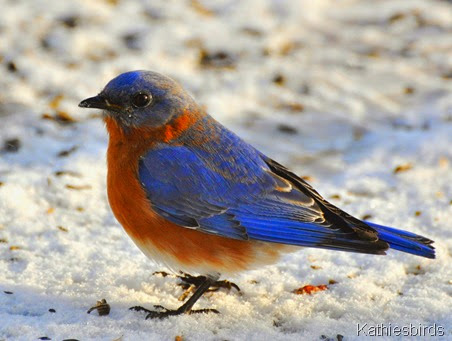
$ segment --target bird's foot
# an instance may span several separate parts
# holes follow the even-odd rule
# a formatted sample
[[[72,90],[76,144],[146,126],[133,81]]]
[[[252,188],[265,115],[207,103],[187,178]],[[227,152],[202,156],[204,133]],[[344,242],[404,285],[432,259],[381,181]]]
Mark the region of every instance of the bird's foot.
[[[185,309],[178,308],[180,309],[172,310],[168,309],[160,305],[154,305],[154,308],[160,311],[152,311],[140,306],[135,306],[130,308],[130,310],[140,311],[147,313],[146,319],[163,319],[172,316],[180,315],[185,313],[190,314],[208,313],[212,313],[219,314],[219,311],[215,309],[206,309],[190,310],[186,311]]]
[[[206,278],[205,276],[193,276],[184,272],[183,275],[176,276],[183,282],[178,284],[180,286],[185,290],[190,289],[191,286],[194,286],[195,289],[199,287],[203,283],[205,282]],[[231,291],[233,287],[239,292],[241,291],[239,287],[235,283],[225,280],[215,281],[207,291],[210,292],[218,291],[220,288],[224,288]]]

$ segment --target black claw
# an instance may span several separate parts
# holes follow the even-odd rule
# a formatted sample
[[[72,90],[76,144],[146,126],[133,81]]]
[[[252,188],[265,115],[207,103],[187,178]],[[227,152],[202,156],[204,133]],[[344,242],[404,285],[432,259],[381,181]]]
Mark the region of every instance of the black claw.
[[[152,312],[151,311],[143,307],[139,306],[132,306],[134,307],[130,307],[129,310],[132,310],[140,312],[143,311],[148,313]]]
[[[192,284],[196,289],[200,285],[205,282],[206,278],[205,276],[193,276],[189,274],[185,273],[182,275],[177,277],[183,282],[178,284],[180,286],[186,291]],[[220,281],[215,281],[212,285],[207,291],[212,292],[218,291],[220,288],[224,288],[228,290],[235,289],[239,292],[241,291],[238,285],[232,282],[225,280]]]
[[[192,310],[188,313],[190,314],[194,314],[205,313],[203,314],[211,313],[220,314],[220,312],[218,310],[214,309],[200,309],[196,310]]]
[[[168,309],[164,307],[161,305],[154,305],[155,310],[156,309],[159,309],[167,311]]]
[[[190,314],[202,314],[213,313],[217,314],[221,313],[217,310],[215,309],[207,309],[191,310],[187,312],[185,312],[179,309],[175,310],[168,310],[168,309],[161,306],[155,306],[156,308],[164,310],[162,311],[151,311],[147,310],[148,314],[146,315],[145,319],[162,319],[166,318],[170,316],[174,316],[181,315],[185,313]]]
[[[233,288],[240,292],[240,288],[235,284],[231,282],[223,280],[224,281],[214,281],[214,279],[210,277],[200,276],[195,277],[188,274],[183,274],[183,276],[178,276],[184,283],[178,284],[186,289],[193,288],[197,288],[191,296],[183,305],[176,310],[170,310],[160,305],[154,305],[154,308],[160,311],[152,311],[137,305],[128,309],[147,313],[146,319],[153,319],[157,318],[160,319],[183,314],[189,314],[212,313],[219,314],[219,311],[215,309],[206,309],[192,310],[193,306],[200,297],[207,291],[215,291],[222,287],[230,290]],[[164,276],[168,275],[165,273],[155,273]],[[181,300],[185,300],[186,296]]]

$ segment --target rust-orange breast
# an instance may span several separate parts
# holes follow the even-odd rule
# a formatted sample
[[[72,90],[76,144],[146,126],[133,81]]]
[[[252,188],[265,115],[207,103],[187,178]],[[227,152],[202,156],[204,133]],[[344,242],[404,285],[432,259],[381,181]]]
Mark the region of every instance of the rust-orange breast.
[[[168,221],[154,212],[138,179],[138,158],[153,146],[151,133],[135,132],[125,135],[115,121],[107,118],[106,122],[110,137],[107,156],[108,168],[107,184],[108,188],[108,197],[113,213],[129,235],[144,253],[150,257],[159,259],[171,266],[176,270],[184,269],[207,273],[212,272],[224,272],[231,273],[249,268],[251,264],[256,263],[259,251],[255,246],[263,247],[262,243],[236,240],[208,234],[176,225]],[[267,256],[277,256],[273,245],[273,250],[265,246]],[[169,133],[167,128],[164,135],[159,137],[175,136],[174,132]]]

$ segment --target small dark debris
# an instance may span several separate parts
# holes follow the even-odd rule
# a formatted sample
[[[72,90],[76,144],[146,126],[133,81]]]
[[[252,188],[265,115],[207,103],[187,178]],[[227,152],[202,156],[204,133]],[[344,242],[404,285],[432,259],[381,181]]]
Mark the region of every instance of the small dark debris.
[[[265,57],[270,55],[271,54],[271,50],[267,47],[264,47],[261,52],[262,56],[264,56]]]
[[[76,27],[77,26],[78,26],[80,19],[78,16],[74,15],[69,15],[59,19],[60,22],[66,27],[71,29]]]
[[[401,173],[399,172],[404,172],[409,170],[413,167],[411,163],[405,163],[407,164],[403,164],[396,167],[393,171],[394,174]]]
[[[354,127],[353,130],[353,137],[355,141],[357,141],[361,140],[365,133],[366,133],[366,129],[361,127]]]
[[[55,171],[54,174],[56,176],[61,176],[66,175],[76,177],[81,177],[81,174],[73,171],[66,170],[62,170],[60,171]]]
[[[77,339],[64,339],[61,341],[80,341]]]
[[[12,61],[11,61],[7,63],[7,70],[13,73],[17,72],[18,69],[17,68],[16,64]]]
[[[8,243],[8,240],[5,238],[0,238],[0,243]]]
[[[408,86],[404,88],[404,93],[407,94],[412,94],[416,91],[415,90],[413,87],[409,86]]]
[[[304,108],[303,104],[295,102],[291,102],[287,103],[282,103],[277,106],[277,107],[281,109],[286,110],[293,112],[301,112],[305,109]]]
[[[122,36],[122,40],[127,48],[131,49],[132,50],[141,50],[140,37],[138,33],[129,33]]]
[[[448,80],[452,79],[452,69],[451,71],[443,73],[441,76],[443,79]]]
[[[199,55],[199,64],[204,67],[220,68],[224,68],[231,69],[235,67],[235,57],[225,51],[220,51],[212,53],[204,49],[201,49]]]
[[[40,337],[37,339],[42,340],[50,340],[52,339],[46,336],[42,336],[44,337]]]
[[[281,320],[274,320],[273,322],[273,326],[277,328],[281,327],[282,325],[282,324]]]
[[[431,127],[431,123],[428,121],[426,121],[422,124],[421,129],[424,130],[429,130]]]
[[[280,86],[284,85],[285,81],[286,81],[285,77],[281,74],[278,74],[273,77],[272,82]]]
[[[55,95],[49,103],[49,107],[52,109],[58,109],[61,103],[64,98],[64,95],[60,93],[60,94]]]
[[[407,274],[417,276],[417,275],[421,275],[425,274],[426,271],[420,266],[422,265],[418,265],[413,268],[411,267],[405,271],[406,273]]]
[[[56,310],[52,308],[51,307],[48,311],[51,313],[56,313]]]
[[[69,149],[60,151],[57,155],[59,157],[66,157],[73,153],[74,152],[78,149],[78,146],[74,146]]]
[[[293,127],[286,124],[280,123],[277,127],[278,130],[284,133],[291,134],[291,135],[296,134],[298,133],[297,129]]]
[[[336,339],[337,337],[337,341],[342,341],[344,337],[343,335],[339,334],[337,334]]]
[[[262,36],[264,34],[261,31],[255,28],[251,27],[243,27],[241,30],[243,33],[249,35],[249,36],[258,37]]]
[[[12,139],[5,140],[4,145],[4,151],[9,152],[18,152],[21,146],[21,142],[20,139],[16,138],[12,138]]]
[[[212,10],[208,8],[198,0],[191,0],[190,3],[191,7],[199,14],[205,16],[210,16],[215,15],[215,12]]]
[[[167,272],[161,271],[157,271],[152,274],[153,275],[161,275],[163,277],[167,277],[169,274]]]
[[[328,198],[333,199],[340,200],[341,198],[339,194],[334,194],[332,195]]]
[[[106,301],[105,299],[101,299],[100,301],[97,301],[96,305],[90,308],[87,312],[89,315],[93,310],[97,310],[99,316],[104,316],[109,314],[110,312],[110,306]]]
[[[41,119],[51,120],[56,122],[62,125],[67,125],[72,124],[77,122],[77,120],[75,119],[66,112],[61,110],[56,110],[55,116],[47,113],[44,113],[41,117],[43,118]]]
[[[4,291],[4,293],[10,295],[14,293],[10,291]]]
[[[372,218],[372,215],[370,214],[366,214],[362,216],[361,219],[362,220],[366,220]]]
[[[0,181],[0,187],[4,185],[4,182]]]
[[[393,127],[397,129],[412,130],[414,129],[414,126],[405,121],[406,120],[400,119],[396,119],[391,122],[391,123]]]
[[[306,84],[303,84],[300,88],[299,92],[302,94],[307,95],[309,95],[311,92],[310,86]]]
[[[59,225],[59,226],[56,227],[61,231],[66,232],[70,231],[68,229],[64,227]]]
[[[78,69],[80,65],[80,64],[74,61],[69,61],[65,63],[67,69]]]
[[[64,186],[66,187],[64,188],[75,190],[81,190],[90,189],[93,187],[90,185],[74,185],[68,184]]]
[[[415,214],[416,217],[420,216],[422,213],[421,211],[416,211]]]
[[[388,20],[389,23],[393,23],[400,20],[405,18],[406,16],[406,14],[404,13],[395,13],[389,17]]]
[[[47,35],[40,39],[40,44],[43,49],[47,50],[51,50],[52,48],[51,38]]]
[[[143,13],[145,16],[151,20],[155,20],[155,21],[164,19],[165,18],[163,14],[160,10],[153,8],[147,8]]]
[[[303,47],[303,45],[301,42],[297,41],[288,41],[281,46],[279,51],[280,55],[285,56],[286,56],[299,49]]]
[[[333,279],[329,279],[328,282],[329,285],[333,285],[339,283],[337,281]]]

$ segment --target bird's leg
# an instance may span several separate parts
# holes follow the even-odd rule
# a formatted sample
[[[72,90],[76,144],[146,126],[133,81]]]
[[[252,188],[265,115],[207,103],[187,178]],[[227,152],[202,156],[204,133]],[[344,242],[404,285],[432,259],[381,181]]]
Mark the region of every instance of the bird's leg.
[[[130,308],[130,309],[138,311],[145,311],[147,314],[146,319],[153,318],[165,318],[169,316],[179,315],[186,313],[190,314],[197,313],[207,313],[211,312],[216,313],[220,313],[215,309],[208,309],[192,310],[193,306],[196,302],[217,280],[219,277],[218,275],[214,277],[210,276],[204,277],[204,282],[199,285],[197,289],[189,299],[181,306],[175,310],[170,310],[159,305],[153,306],[157,309],[159,309],[162,311],[152,311],[138,306]]]
[[[181,286],[184,290],[190,290],[190,287],[193,286],[197,288],[205,281],[206,277],[204,276],[193,276],[184,272],[183,275],[177,276],[183,282],[177,285]],[[209,292],[213,291],[217,291],[221,288],[224,288],[230,290],[233,288],[240,292],[240,288],[235,283],[225,280],[220,281],[216,280],[211,286],[208,290]],[[187,295],[182,295],[183,301]]]

